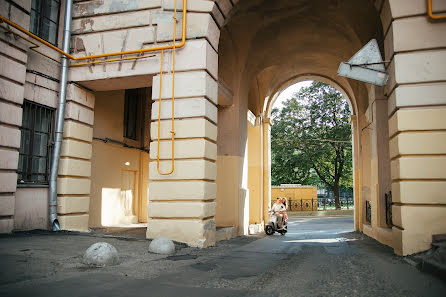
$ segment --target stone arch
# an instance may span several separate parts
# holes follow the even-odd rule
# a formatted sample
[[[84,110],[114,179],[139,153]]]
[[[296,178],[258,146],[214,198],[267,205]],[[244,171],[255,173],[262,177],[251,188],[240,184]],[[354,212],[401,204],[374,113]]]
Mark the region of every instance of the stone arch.
[[[269,118],[271,114],[272,108],[275,102],[282,91],[291,86],[300,82],[305,81],[311,80],[323,82],[328,84],[332,86],[338,90],[343,96],[347,100],[350,107],[351,115],[357,115],[357,110],[355,97],[353,92],[348,84],[346,86],[329,77],[322,75],[309,73],[295,76],[284,82],[279,85],[272,94],[265,102],[263,116]]]

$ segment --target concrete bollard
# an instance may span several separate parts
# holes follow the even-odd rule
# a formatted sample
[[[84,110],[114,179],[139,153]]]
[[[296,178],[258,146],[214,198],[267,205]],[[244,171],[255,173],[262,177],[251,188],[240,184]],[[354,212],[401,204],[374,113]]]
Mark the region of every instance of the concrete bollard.
[[[175,251],[175,246],[172,240],[171,240],[166,237],[162,237],[152,240],[152,241],[149,246],[149,251],[153,253],[162,254],[173,254]]]
[[[119,257],[116,248],[112,245],[105,242],[99,242],[92,245],[88,248],[84,254],[82,262],[87,265],[93,266],[100,267],[115,265],[119,264]]]

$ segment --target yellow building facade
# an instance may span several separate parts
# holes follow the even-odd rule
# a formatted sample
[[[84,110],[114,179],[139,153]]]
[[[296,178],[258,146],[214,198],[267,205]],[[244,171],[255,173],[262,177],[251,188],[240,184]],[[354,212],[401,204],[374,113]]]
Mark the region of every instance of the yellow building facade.
[[[15,230],[50,229],[49,216],[53,209],[62,229],[86,231],[93,227],[147,222],[147,238],[166,236],[192,246],[205,247],[215,244],[218,227],[232,228],[234,234],[247,234],[251,228],[261,230],[271,201],[271,109],[280,92],[294,83],[306,80],[324,81],[337,88],[350,103],[353,146],[355,213],[354,228],[393,248],[396,254],[407,255],[429,249],[433,235],[446,233],[446,83],[446,23],[440,15],[446,11],[446,2],[441,0],[373,0],[319,1],[297,0],[183,0],[87,1],[51,0],[51,13],[31,0],[0,1],[0,229],[3,234]],[[337,69],[371,39],[377,39],[389,76],[386,86],[380,87],[338,76]],[[54,138],[62,136],[57,171],[51,169]],[[63,53],[64,25],[71,24],[68,51]],[[51,183],[56,189],[57,203],[53,203],[49,176],[57,173],[57,180]],[[63,55],[69,60],[67,79],[60,72]],[[63,132],[55,133],[54,128],[59,126],[58,118],[63,125]],[[390,208],[393,220],[389,225],[385,218]],[[67,82],[66,97],[60,88]],[[391,193],[392,204],[384,198]],[[62,114],[61,99],[66,103]]]

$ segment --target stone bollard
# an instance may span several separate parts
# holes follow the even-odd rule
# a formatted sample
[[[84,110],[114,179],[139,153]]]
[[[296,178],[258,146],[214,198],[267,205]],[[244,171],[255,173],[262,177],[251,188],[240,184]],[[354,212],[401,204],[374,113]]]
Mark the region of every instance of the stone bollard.
[[[119,258],[118,253],[115,247],[105,242],[99,242],[92,245],[88,248],[84,254],[82,262],[87,265],[93,266],[100,267],[115,265],[119,264]]]
[[[172,240],[171,240],[166,237],[162,237],[152,240],[152,241],[149,246],[149,251],[153,253],[162,254],[173,254],[175,251],[175,246]]]

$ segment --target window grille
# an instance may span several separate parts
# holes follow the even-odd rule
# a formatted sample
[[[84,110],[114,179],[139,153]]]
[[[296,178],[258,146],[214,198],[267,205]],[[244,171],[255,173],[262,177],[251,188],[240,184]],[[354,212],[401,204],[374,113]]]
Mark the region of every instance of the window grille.
[[[371,211],[372,213],[371,205],[370,201],[366,200],[365,207],[366,208],[365,217],[366,223],[371,224]]]
[[[31,32],[54,45],[57,45],[58,25],[59,21],[60,5],[60,0],[32,0],[32,3],[30,19],[30,32]]]
[[[49,170],[52,147],[54,139],[54,118],[55,110],[53,109],[30,101],[24,100],[21,133],[21,141],[19,153],[18,176],[18,184],[48,184],[49,178]]]

